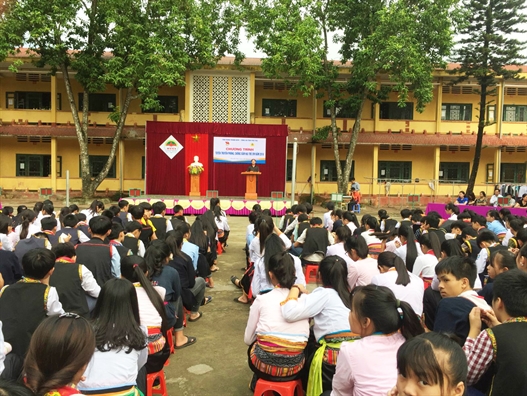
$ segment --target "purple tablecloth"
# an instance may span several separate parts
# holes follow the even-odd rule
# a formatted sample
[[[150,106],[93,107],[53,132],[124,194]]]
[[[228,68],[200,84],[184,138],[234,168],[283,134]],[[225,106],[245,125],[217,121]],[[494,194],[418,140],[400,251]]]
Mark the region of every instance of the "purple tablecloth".
[[[501,208],[499,207],[496,208],[492,206],[459,206],[460,212],[461,214],[465,209],[469,209],[481,215],[485,216],[489,210],[498,210]],[[445,211],[445,205],[447,204],[441,203],[429,203],[426,208],[426,213],[429,213],[431,211],[435,211],[439,213],[445,219],[449,217]],[[527,216],[527,210],[524,208],[508,208],[512,214],[522,216]]]

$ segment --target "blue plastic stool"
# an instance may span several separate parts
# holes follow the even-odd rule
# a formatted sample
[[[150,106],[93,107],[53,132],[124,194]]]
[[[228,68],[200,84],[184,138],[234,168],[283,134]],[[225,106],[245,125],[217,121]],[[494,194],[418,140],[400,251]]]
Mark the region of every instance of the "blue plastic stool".
[[[360,213],[360,204],[355,204],[353,208],[353,212],[358,213]]]

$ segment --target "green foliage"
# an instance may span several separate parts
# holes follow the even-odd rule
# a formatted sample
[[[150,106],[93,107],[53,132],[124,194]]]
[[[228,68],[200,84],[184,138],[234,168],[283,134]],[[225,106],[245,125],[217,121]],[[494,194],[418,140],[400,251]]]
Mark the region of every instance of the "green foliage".
[[[315,142],[320,142],[325,141],[328,137],[332,129],[331,125],[327,125],[316,129],[315,133],[313,133],[312,137],[312,141]],[[340,128],[337,128],[337,132],[340,137],[341,130],[340,132]]]

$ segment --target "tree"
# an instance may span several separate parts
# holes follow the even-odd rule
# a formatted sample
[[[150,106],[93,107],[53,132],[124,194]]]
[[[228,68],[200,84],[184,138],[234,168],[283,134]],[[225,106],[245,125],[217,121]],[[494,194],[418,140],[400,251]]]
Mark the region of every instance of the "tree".
[[[399,104],[403,106],[411,91],[417,102],[417,110],[422,111],[425,105],[433,99],[432,72],[435,67],[444,65],[444,60],[452,45],[452,19],[455,14],[455,0],[396,0],[392,1],[362,0],[249,0],[245,3],[248,34],[255,38],[256,47],[265,53],[267,58],[262,61],[262,69],[267,76],[289,80],[293,84],[291,91],[309,95],[314,89],[319,97],[327,97],[326,105],[331,115],[330,127],[337,172],[339,193],[346,193],[355,148],[360,128],[363,109],[367,99],[378,102],[384,99],[388,91],[386,87],[377,87],[377,78],[380,73],[388,75],[398,96]],[[340,165],[339,141],[340,133],[336,126],[336,106],[345,106],[356,114],[344,169]],[[340,50],[342,63],[350,61],[350,77],[344,82],[338,81],[340,64],[328,59],[330,40],[332,34]]]
[[[454,61],[461,64],[452,71],[459,75],[455,82],[457,83],[472,78],[476,80],[479,86],[477,92],[479,96],[478,130],[473,164],[467,188],[467,195],[473,192],[479,165],[483,140],[484,128],[492,123],[487,120],[486,107],[493,101],[488,98],[496,95],[498,79],[517,79],[521,70],[518,66],[523,62],[521,51],[526,48],[526,40],[521,41],[515,38],[514,34],[526,33],[521,27],[527,20],[525,13],[526,7],[524,0],[464,0],[464,7],[467,13],[466,25],[460,29],[461,37],[454,55]]]
[[[33,60],[38,67],[51,67],[51,74],[62,73],[79,143],[83,198],[90,198],[104,179],[113,164],[131,101],[135,99],[141,99],[143,109],[158,109],[157,91],[160,86],[184,85],[186,71],[207,65],[212,66],[226,53],[235,54],[237,62],[241,61],[242,55],[237,49],[239,37],[239,14],[234,3],[226,0],[19,0],[10,4],[7,12],[3,16],[0,28],[0,58],[18,52],[23,45],[35,56]],[[105,91],[107,83],[121,90],[122,98],[109,117],[115,126],[114,138],[108,160],[100,174],[92,179],[89,168],[88,133],[88,118],[90,93]],[[83,88],[82,108],[78,110],[72,87],[72,78],[76,79]]]

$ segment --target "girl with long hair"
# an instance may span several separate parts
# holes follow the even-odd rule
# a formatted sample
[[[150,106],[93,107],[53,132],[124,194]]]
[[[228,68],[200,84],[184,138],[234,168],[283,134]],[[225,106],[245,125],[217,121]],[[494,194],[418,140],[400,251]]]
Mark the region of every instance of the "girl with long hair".
[[[163,287],[152,285],[151,281],[147,278],[148,274],[148,268],[144,259],[138,256],[127,256],[121,259],[121,277],[128,280],[133,283],[137,296],[139,308],[139,313],[141,324],[147,326],[148,332],[147,343],[149,355],[146,365],[147,373],[154,373],[160,371],[170,354],[166,337],[169,326],[167,319],[164,303],[164,299],[166,291]]]
[[[345,341],[355,340],[358,336],[351,332],[349,322],[350,291],[347,282],[347,264],[343,259],[337,256],[328,256],[320,262],[317,275],[317,282],[319,286],[310,293],[300,284],[296,284],[291,288],[284,305],[282,305],[282,314],[286,321],[292,322],[304,319],[313,319],[314,346],[308,355],[313,356],[309,372],[307,395],[319,395],[324,391],[331,390],[332,379],[335,372],[335,366],[341,344]],[[347,228],[342,226],[339,230]]]
[[[103,202],[98,200],[93,200],[89,208],[83,210],[80,212],[86,215],[86,224],[87,222],[88,224],[92,217],[99,216],[101,212],[105,209],[104,203]]]
[[[496,234],[501,241],[505,235],[507,231],[507,229],[501,217],[500,218],[500,213],[496,210],[489,210],[486,217],[487,223],[486,228]]]
[[[416,314],[408,303],[398,300],[390,289],[383,286],[370,285],[357,287],[353,292],[351,299],[350,322],[351,330],[362,338],[354,342],[342,344],[337,361],[336,370],[333,380],[333,393],[340,395],[385,395],[390,390],[397,379],[396,353],[405,340],[425,332]]]
[[[85,371],[94,353],[96,345],[94,332],[90,323],[78,314],[67,313],[62,315],[47,318],[40,324],[33,334],[24,364],[24,370],[27,386],[39,396],[71,396],[80,394],[76,387],[83,377]]]
[[[107,281],[103,286],[92,315],[96,344],[95,352],[85,372],[85,378],[79,383],[78,388],[82,391],[87,391],[97,395],[112,394],[112,396],[140,396],[140,391],[136,388],[138,377],[139,371],[147,361],[148,355],[146,327],[141,325],[137,295],[134,285],[126,279],[113,278]]]
[[[399,300],[408,302],[412,307],[416,314],[421,315],[423,310],[423,305],[424,283],[422,279],[408,271],[402,259],[392,252],[382,252],[378,258],[378,266],[380,274],[373,277],[371,283],[375,285],[384,286],[389,288]]]
[[[424,254],[416,258],[412,272],[414,274],[422,278],[427,288],[430,285],[435,274],[435,267],[441,257],[441,248],[439,240],[435,233],[425,233],[420,236],[419,241],[421,250]]]
[[[244,338],[245,343],[249,346],[248,352],[249,358],[249,366],[254,373],[252,385],[260,378],[273,381],[288,381],[298,377],[306,361],[304,353],[309,333],[309,322],[307,318],[294,322],[287,322],[282,315],[281,308],[282,302],[286,300],[291,288],[294,286],[296,277],[293,259],[287,252],[283,251],[271,257],[269,261],[269,276],[274,287],[270,292],[258,295],[251,307]]]
[[[221,208],[219,205],[214,208],[214,214],[215,222],[218,228],[218,232],[217,234],[218,240],[222,246],[224,250],[227,245],[227,241],[230,233],[230,229],[225,212]]]
[[[348,264],[348,275],[347,280],[351,291],[357,286],[366,285],[371,283],[371,280],[374,276],[380,274],[377,265],[377,260],[372,258],[368,255],[369,251],[365,240],[361,235],[349,237],[345,242],[345,249],[352,262],[351,264]]]
[[[207,237],[204,232],[200,221],[196,220],[194,224],[198,223],[196,232],[198,235],[195,241],[201,245],[193,242],[193,233],[191,232],[191,228],[188,223],[180,222],[178,226],[175,230],[169,232],[173,234],[176,231],[180,231],[183,235],[183,242],[181,247],[181,251],[190,257],[198,276],[209,280],[210,284],[210,288],[214,286],[212,278],[211,266],[207,259],[208,243]]]
[[[181,283],[178,271],[174,268],[168,265],[172,253],[166,241],[154,240],[147,250],[144,258],[148,271],[148,277],[154,284],[165,289],[165,304],[168,326],[174,328],[175,343],[175,348],[178,349],[194,344],[197,338],[184,335],[184,313],[182,299],[181,295],[182,291]]]
[[[202,221],[202,217],[198,216],[190,228],[189,242],[199,247],[198,253],[205,257],[209,266],[209,269],[202,268],[199,275],[204,278],[209,277],[211,273],[219,270],[215,262],[218,254],[212,245],[215,241],[214,237],[210,237],[207,233],[207,225]],[[184,236],[186,233],[186,229],[180,228],[182,229],[178,229]]]
[[[35,223],[37,216],[35,212],[31,210],[27,209],[21,212],[21,217],[22,223],[15,228],[15,232],[19,235],[20,240],[28,238],[32,235],[36,233],[41,232],[41,230]]]
[[[347,254],[344,245],[347,239],[351,237],[352,233],[349,227],[340,227],[334,234],[335,242],[333,245],[329,245],[327,249],[326,256],[338,256],[342,258],[347,264],[351,264],[352,262],[351,258]]]
[[[412,272],[416,258],[423,254],[420,248],[419,243],[416,243],[414,233],[411,227],[402,225],[398,231],[398,235],[401,242],[401,246],[397,247],[394,253],[403,260],[407,267],[408,271]]]

